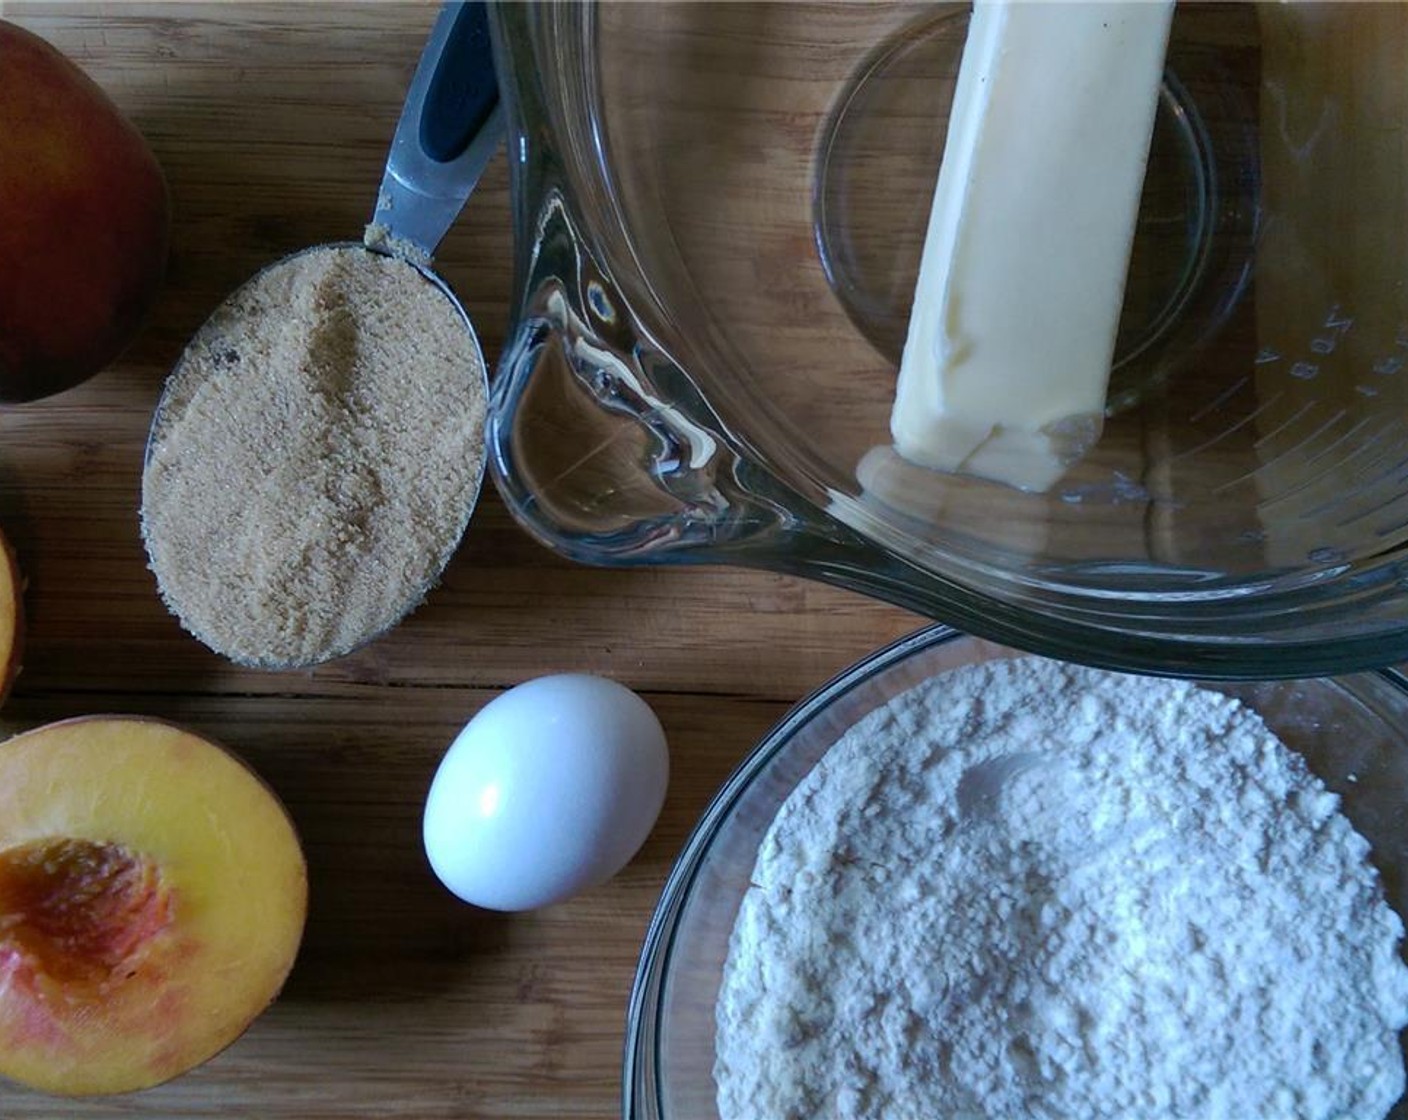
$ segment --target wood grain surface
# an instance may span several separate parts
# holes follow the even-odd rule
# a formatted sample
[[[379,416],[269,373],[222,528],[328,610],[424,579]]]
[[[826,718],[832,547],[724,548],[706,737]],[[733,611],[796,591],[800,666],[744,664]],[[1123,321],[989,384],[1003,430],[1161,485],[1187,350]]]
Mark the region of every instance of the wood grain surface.
[[[124,359],[86,385],[41,403],[0,409],[0,518],[28,577],[29,642],[24,671],[0,719],[9,728],[100,710],[147,713],[181,721],[238,749],[287,801],[308,849],[312,908],[304,949],[283,997],[238,1043],[204,1067],[160,1089],[108,1100],[58,1101],[0,1082],[0,1117],[417,1117],[608,1117],[617,1114],[625,1006],[640,941],[674,855],[720,781],[789,705],[857,657],[918,625],[915,616],[830,589],[772,575],[720,569],[609,571],[573,567],[528,540],[489,491],[443,584],[405,625],[363,651],[313,672],[270,674],[231,667],[184,634],[159,603],[140,543],[136,513],[143,442],[162,379],[184,342],[222,297],[264,263],[313,242],[357,236],[369,212],[402,97],[435,11],[432,4],[9,4],[2,14],[53,41],[107,89],[148,137],[168,175],[175,215],[168,283],[148,325]],[[561,907],[526,915],[495,915],[458,904],[435,883],[419,847],[419,810],[438,758],[462,723],[499,690],[537,674],[564,670],[602,672],[644,692],[672,740],[673,782],[661,822],[637,860],[615,881]],[[442,249],[441,265],[476,322],[491,362],[503,341],[511,288],[507,172],[500,156]]]

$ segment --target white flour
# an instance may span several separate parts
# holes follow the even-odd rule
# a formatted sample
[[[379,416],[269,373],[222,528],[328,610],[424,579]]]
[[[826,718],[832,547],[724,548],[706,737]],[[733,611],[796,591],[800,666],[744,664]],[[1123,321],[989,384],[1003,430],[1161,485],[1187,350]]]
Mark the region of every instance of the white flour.
[[[1182,683],[1113,675],[1032,658],[967,667],[906,693],[851,728],[789,798],[767,834],[732,939],[717,1010],[717,1085],[722,1120],[1033,1118],[1381,1118],[1405,1087],[1397,1031],[1408,1022],[1408,972],[1395,951],[1404,926],[1384,901],[1363,840],[1337,810],[1338,801],[1251,711],[1226,697]]]

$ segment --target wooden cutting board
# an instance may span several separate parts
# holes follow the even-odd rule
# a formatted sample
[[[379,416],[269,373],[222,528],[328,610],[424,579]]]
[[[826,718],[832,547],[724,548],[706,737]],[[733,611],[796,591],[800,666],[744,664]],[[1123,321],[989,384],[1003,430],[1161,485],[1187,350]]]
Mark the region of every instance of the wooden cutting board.
[[[159,603],[140,543],[136,513],[144,435],[163,377],[191,333],[222,297],[264,263],[310,243],[357,236],[370,209],[401,101],[436,8],[429,4],[5,4],[0,13],[50,39],[101,83],[147,135],[169,178],[175,211],[167,286],[145,331],[120,363],[84,386],[41,403],[0,410],[0,517],[28,576],[29,645],[23,673],[0,719],[9,728],[95,711],[138,712],[182,721],[238,749],[287,801],[308,848],[312,911],[302,955],[282,999],[238,1042],[208,1065],[160,1089],[109,1100],[59,1101],[0,1082],[0,1117],[382,1117],[609,1117],[617,1114],[624,1013],[639,944],[672,860],[720,781],[788,706],[849,662],[919,624],[915,616],[827,588],[771,575],[719,569],[610,571],[575,568],[530,541],[488,491],[443,584],[405,625],[365,650],[313,672],[274,674],[235,669],[186,636]],[[419,847],[420,806],[439,756],[464,721],[504,686],[562,669],[604,673],[644,692],[671,738],[674,775],[663,818],[641,854],[617,880],[559,908],[511,917],[458,904],[432,878]],[[507,172],[500,156],[441,251],[443,270],[475,320],[492,363],[502,342],[511,294]]]

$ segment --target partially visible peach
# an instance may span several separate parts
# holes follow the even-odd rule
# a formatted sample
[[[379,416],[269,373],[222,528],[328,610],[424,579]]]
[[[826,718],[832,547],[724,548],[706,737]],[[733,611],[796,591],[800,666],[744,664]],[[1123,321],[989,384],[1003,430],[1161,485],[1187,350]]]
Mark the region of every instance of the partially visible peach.
[[[248,768],[208,740],[168,724],[133,717],[101,716],[54,723],[0,743],[0,1074],[41,1090],[72,1095],[121,1092],[156,1085],[203,1062],[232,1042],[275,998],[293,964],[304,928],[307,892],[305,864],[294,828],[276,797]]]
[[[126,347],[154,298],[165,268],[168,230],[168,195],[160,167],[143,137],[98,86],[62,54],[37,35],[0,20],[0,272],[0,403],[27,401],[64,390],[103,369]]]
[[[18,672],[23,643],[24,627],[23,603],[22,599],[23,583],[14,553],[4,535],[0,531],[0,705],[4,702],[14,678]]]

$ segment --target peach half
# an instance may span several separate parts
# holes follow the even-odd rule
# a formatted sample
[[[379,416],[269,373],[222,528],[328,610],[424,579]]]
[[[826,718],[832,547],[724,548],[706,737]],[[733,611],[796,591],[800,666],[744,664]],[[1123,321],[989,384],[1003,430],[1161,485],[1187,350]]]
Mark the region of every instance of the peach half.
[[[23,639],[23,614],[22,599],[23,583],[13,551],[3,533],[0,533],[0,705],[4,702],[11,684],[18,671]]]
[[[133,717],[92,716],[50,724],[0,743],[0,1074],[43,1091],[72,1095],[124,1092],[156,1085],[196,1066],[227,1046],[272,1002],[292,967],[304,929],[307,895],[306,867],[297,835],[280,802],[250,769],[213,743],[167,723]]]

